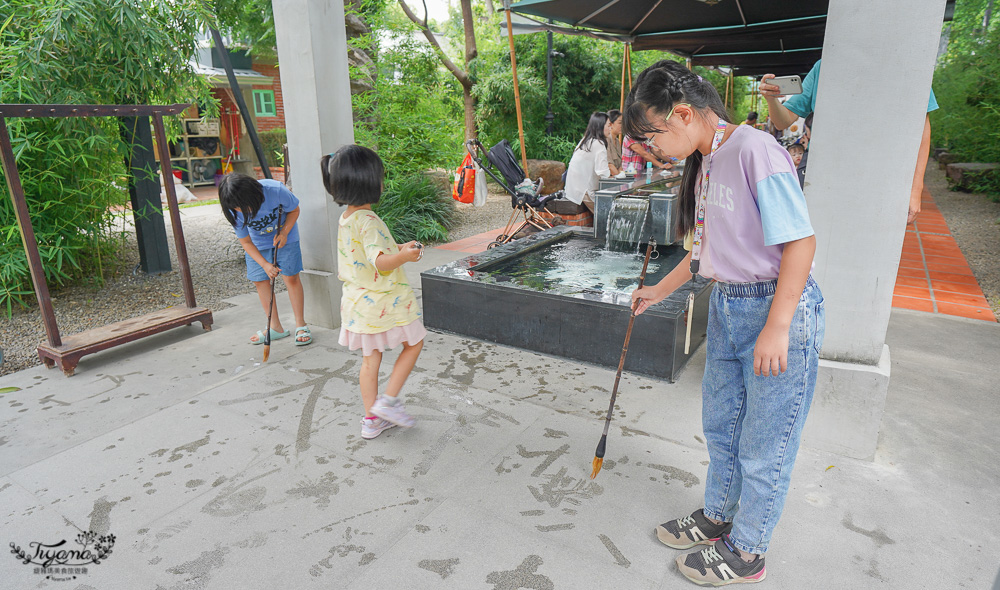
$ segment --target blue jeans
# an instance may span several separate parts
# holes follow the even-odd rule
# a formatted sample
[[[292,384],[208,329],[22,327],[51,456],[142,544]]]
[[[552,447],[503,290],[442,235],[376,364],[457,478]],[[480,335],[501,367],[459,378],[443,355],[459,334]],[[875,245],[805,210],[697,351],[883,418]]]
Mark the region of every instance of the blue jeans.
[[[703,383],[703,426],[710,458],[705,491],[705,515],[714,519],[734,523],[730,538],[739,550],[758,554],[766,552],[774,528],[782,512],[803,428],[816,385],[818,360],[825,328],[824,301],[819,287],[810,275],[803,291],[790,328],[787,370],[779,376],[755,376],[753,369],[755,343],[769,314],[776,281],[753,283],[718,283],[711,294],[707,334],[707,357]]]

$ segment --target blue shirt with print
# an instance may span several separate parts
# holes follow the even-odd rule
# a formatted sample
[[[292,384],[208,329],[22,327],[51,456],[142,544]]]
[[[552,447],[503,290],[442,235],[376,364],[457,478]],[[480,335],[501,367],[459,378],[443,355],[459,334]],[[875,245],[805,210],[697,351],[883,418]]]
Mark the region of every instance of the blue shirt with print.
[[[259,180],[263,190],[264,200],[256,215],[244,226],[242,212],[235,212],[236,225],[235,230],[236,236],[241,239],[249,236],[256,247],[261,251],[274,248],[273,241],[278,228],[278,207],[282,205],[282,224],[287,214],[298,207],[300,201],[280,182],[269,179]],[[296,223],[288,234],[287,243],[299,242],[298,228]]]

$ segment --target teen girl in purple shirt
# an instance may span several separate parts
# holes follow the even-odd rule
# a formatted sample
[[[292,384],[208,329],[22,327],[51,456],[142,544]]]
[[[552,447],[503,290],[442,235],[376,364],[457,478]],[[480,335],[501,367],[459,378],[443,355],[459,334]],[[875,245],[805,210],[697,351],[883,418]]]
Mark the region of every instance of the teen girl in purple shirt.
[[[712,85],[680,64],[664,60],[642,71],[626,102],[623,131],[630,136],[644,136],[667,155],[688,160],[679,203],[679,228],[692,252],[660,283],[637,290],[632,295],[637,314],[663,299],[697,273],[716,281],[710,300],[703,393],[703,423],[710,460],[706,479],[705,508],[655,528],[659,540],[677,550],[705,544],[709,547],[676,558],[679,571],[691,581],[703,585],[757,582],[767,576],[763,557],[782,511],[803,427],[816,384],[818,359],[824,332],[824,303],[819,287],[810,275],[816,240],[790,155],[768,133],[730,122],[723,103]]]

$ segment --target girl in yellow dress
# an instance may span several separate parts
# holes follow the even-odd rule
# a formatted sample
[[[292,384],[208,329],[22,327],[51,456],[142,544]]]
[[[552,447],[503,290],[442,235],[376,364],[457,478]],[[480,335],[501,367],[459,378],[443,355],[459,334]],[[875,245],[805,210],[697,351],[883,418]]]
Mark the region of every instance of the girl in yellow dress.
[[[402,267],[404,263],[420,260],[423,246],[414,240],[399,247],[393,239],[386,225],[372,210],[372,205],[378,202],[383,188],[384,166],[379,156],[371,149],[351,144],[321,159],[324,186],[336,203],[348,207],[339,219],[338,242],[338,276],[343,283],[340,343],[352,350],[362,349],[363,359],[360,375],[360,386],[365,415],[362,421],[362,438],[375,438],[383,431],[394,426],[412,427],[416,421],[406,413],[398,396],[420,353],[426,333],[416,299]],[[378,396],[378,375],[383,352],[400,344],[403,346],[383,395]]]

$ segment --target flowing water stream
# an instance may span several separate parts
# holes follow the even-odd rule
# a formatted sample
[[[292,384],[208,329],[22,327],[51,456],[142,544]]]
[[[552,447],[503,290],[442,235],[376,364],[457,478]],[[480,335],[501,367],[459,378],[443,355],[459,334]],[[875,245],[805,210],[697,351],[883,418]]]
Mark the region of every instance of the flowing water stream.
[[[649,200],[644,198],[618,197],[613,200],[607,221],[606,234],[606,249],[615,252],[637,252],[649,210]]]

